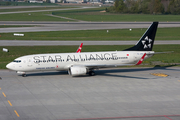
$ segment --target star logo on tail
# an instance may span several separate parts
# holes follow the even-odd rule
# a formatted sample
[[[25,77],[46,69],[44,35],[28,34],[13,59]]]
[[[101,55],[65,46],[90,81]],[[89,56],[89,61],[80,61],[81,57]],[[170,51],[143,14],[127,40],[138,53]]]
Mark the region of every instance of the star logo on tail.
[[[143,41],[142,39],[142,44],[144,45],[144,49],[151,48],[152,39],[148,38],[148,37],[147,35]]]

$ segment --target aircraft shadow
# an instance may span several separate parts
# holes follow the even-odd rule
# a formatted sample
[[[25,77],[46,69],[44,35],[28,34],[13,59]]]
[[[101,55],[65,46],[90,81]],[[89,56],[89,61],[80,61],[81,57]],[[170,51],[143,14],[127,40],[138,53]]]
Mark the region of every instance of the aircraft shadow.
[[[53,76],[58,75],[68,75],[67,71],[48,71],[44,72],[40,72],[32,73],[27,73],[27,77],[30,76],[50,76],[55,75]]]
[[[128,68],[122,69],[124,68],[115,69],[111,70],[113,69],[109,70],[102,70],[104,69],[97,71],[95,71],[95,74],[98,75],[105,76],[120,77],[132,78],[141,79],[148,79],[150,78],[136,77],[122,75],[119,75],[115,74],[117,75],[111,74],[109,73],[121,73],[125,72],[129,73],[127,72],[132,72],[136,71],[137,72],[146,71],[161,70],[166,70],[166,68],[172,67],[174,66],[178,66],[176,65],[169,65],[167,66],[162,66],[164,67],[158,66],[157,66],[150,68]],[[180,70],[171,69],[167,69],[169,70],[178,71],[180,71]]]
[[[139,67],[135,68],[123,68],[125,69],[122,68],[110,70],[102,70],[104,69],[100,70],[104,72],[105,74],[106,72],[109,73],[113,72],[111,73],[120,72],[128,72],[139,71],[137,72],[143,71],[156,70],[165,70],[166,68],[175,66],[177,65],[170,65],[162,67],[158,66],[152,67],[145,68],[147,67],[141,67],[137,68]],[[172,70],[174,70],[173,68]]]
[[[141,79],[148,79],[150,78],[140,77],[130,76],[129,77],[128,72],[139,71],[140,70],[141,71],[145,71],[141,69],[132,69],[134,70],[130,69],[121,69],[123,68],[119,69],[107,70],[101,70],[95,71],[95,75],[101,76],[105,76],[118,77],[126,78]],[[124,73],[122,72],[127,72],[127,75],[113,74],[110,73]]]
[[[105,69],[95,70],[95,75],[107,76],[118,77],[134,78],[137,79],[148,79],[150,78],[136,77],[123,75],[111,74],[112,73],[121,73],[128,72],[126,73],[135,71],[138,72],[144,71],[159,70],[166,70],[166,68],[174,66],[177,66],[175,65],[169,65],[167,66],[161,67],[157,66],[150,68],[126,68],[122,69],[124,68],[110,69],[112,68],[108,69]],[[68,75],[67,71],[48,71],[44,72],[30,73],[27,74],[27,76],[45,76],[60,75]],[[88,73],[87,75],[77,76],[78,77],[89,77]],[[180,70],[172,69],[174,71],[180,71]],[[168,70],[170,70],[169,68]]]

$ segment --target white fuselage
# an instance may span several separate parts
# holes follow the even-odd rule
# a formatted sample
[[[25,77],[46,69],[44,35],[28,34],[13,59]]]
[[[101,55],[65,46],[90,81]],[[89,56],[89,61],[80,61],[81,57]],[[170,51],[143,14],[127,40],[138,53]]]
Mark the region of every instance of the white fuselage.
[[[6,67],[12,70],[18,71],[19,72],[38,71],[42,71],[59,70],[57,71],[64,70],[68,70],[70,67],[75,66],[82,66],[88,68],[95,68],[112,67],[130,65],[134,65],[140,60],[144,53],[149,53],[149,55],[146,55],[145,58],[148,58],[152,56],[152,53],[154,53],[154,51],[109,51],[107,52],[91,52],[71,53],[63,53],[43,54],[38,54],[23,56],[16,59],[12,62],[7,65]],[[150,54],[151,52],[151,56]]]

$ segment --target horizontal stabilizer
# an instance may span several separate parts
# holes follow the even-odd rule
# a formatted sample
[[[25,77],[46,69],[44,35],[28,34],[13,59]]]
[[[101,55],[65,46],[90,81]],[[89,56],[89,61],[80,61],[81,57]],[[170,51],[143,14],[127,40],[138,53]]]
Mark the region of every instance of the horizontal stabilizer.
[[[173,53],[175,51],[168,51],[166,52],[159,52],[149,53],[145,53],[148,55],[161,54],[169,53]]]

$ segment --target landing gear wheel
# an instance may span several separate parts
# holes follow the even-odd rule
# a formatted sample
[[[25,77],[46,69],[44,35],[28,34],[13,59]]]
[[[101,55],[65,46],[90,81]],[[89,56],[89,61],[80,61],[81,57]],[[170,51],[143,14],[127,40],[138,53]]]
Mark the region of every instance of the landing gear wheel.
[[[22,74],[22,77],[26,77],[27,75],[26,74]]]
[[[89,74],[90,76],[94,76],[95,74],[95,72],[94,71],[90,71]]]

